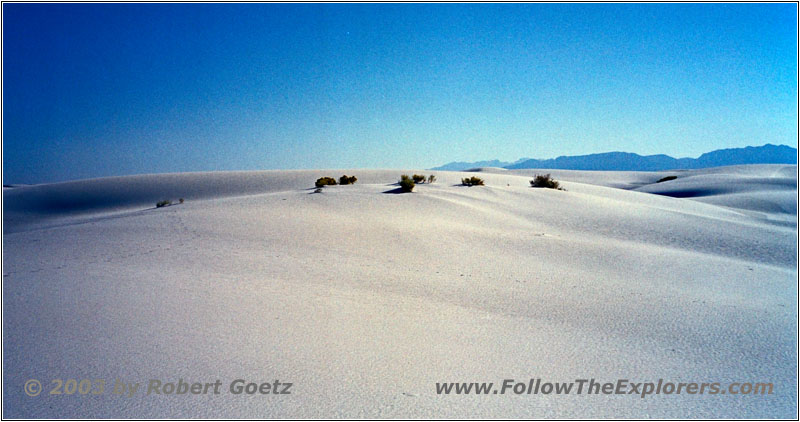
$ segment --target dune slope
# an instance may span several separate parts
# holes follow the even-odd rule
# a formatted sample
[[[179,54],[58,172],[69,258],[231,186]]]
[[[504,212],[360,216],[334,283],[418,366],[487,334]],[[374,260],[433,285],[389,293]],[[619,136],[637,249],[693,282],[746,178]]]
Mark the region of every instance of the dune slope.
[[[459,178],[476,173],[437,172],[438,183],[418,186],[412,194],[395,193],[400,170],[284,171],[133,176],[4,189],[3,283],[4,375],[3,412],[7,418],[322,417],[422,418],[429,417],[706,417],[793,418],[797,408],[797,320],[796,179],[789,170],[742,165],[712,177],[708,171],[688,171],[677,180],[655,184],[665,174],[557,173],[567,191],[528,188],[528,173],[483,171],[486,187],[458,187]],[[566,382],[578,379],[691,382],[769,382],[775,386],[771,396],[651,395],[437,395],[436,382],[502,382],[509,379]],[[32,377],[45,383],[55,377],[146,383],[151,380],[223,383],[221,395],[120,395],[27,397],[22,386]],[[232,395],[226,387],[235,380],[293,382],[292,395]],[[311,189],[317,176],[357,175],[356,185]],[[182,198],[186,203],[155,209],[156,200]],[[677,191],[713,192],[707,195],[669,195]]]

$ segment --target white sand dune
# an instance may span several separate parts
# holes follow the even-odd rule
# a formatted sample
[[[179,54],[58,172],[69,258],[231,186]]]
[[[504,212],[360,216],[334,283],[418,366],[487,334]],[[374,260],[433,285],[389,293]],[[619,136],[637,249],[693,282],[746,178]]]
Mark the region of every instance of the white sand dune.
[[[777,218],[796,227],[797,205],[796,201],[797,183],[794,171],[796,166],[761,166],[764,170],[760,172],[755,168],[741,167],[721,168],[682,175],[677,179],[643,186],[635,190],[680,198],[691,198],[698,201],[742,210],[755,211],[754,216],[761,216],[765,218]]]
[[[567,191],[529,188],[528,181],[535,170],[482,170],[486,187],[458,187],[460,178],[476,173],[436,172],[438,183],[417,186],[413,194],[396,194],[395,182],[401,173],[431,173],[419,170],[334,170],[196,173],[120,177],[4,189],[3,281],[4,411],[5,418],[369,417],[374,418],[483,417],[796,418],[797,405],[797,166],[740,166],[716,169],[659,173],[548,171],[561,181]],[[436,395],[436,382],[501,382],[505,379],[566,382],[578,379],[691,382],[770,382],[775,386],[772,395],[512,395]],[[146,384],[149,379],[223,382],[223,394],[206,396],[47,396],[52,378],[118,379]],[[293,382],[291,396],[244,396],[227,394],[227,384],[236,379]],[[316,177],[357,175],[356,185],[326,187],[322,193],[312,193]],[[33,398],[24,394],[23,384],[33,378],[45,382],[45,393]],[[185,198],[186,203],[155,209],[157,200]],[[678,180],[655,182],[674,173]]]

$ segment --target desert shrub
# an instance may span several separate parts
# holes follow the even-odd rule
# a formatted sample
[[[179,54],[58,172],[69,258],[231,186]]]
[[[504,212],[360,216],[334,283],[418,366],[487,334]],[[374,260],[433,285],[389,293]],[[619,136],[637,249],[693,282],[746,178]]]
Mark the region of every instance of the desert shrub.
[[[462,185],[469,186],[480,186],[484,185],[484,181],[476,176],[471,176],[473,177],[466,178],[462,178]]]
[[[426,177],[425,175],[415,174],[412,177],[413,181],[418,184],[420,183],[424,183],[426,179]]]
[[[321,177],[315,182],[315,186],[319,188],[323,187],[327,185],[336,185],[337,183],[335,179],[331,177]]]
[[[339,178],[339,184],[342,185],[354,184],[357,180],[358,179],[354,176],[348,176],[344,175]]]
[[[180,204],[183,204],[184,202],[184,198],[180,198],[179,201]]]
[[[401,178],[399,182],[398,182],[401,189],[405,192],[412,192],[415,186],[415,183],[413,179],[407,175],[401,175]]]
[[[531,187],[538,188],[548,188],[552,189],[563,190],[560,186],[559,182],[553,179],[549,173],[544,175],[536,175],[534,179],[530,181]]]
[[[428,176],[427,184],[428,183],[434,183],[436,180],[436,176],[432,174]]]
[[[661,178],[655,183],[659,183],[677,179],[677,176],[673,175],[672,175]]]
[[[157,201],[156,207],[159,208],[171,205],[171,201],[169,200],[163,200],[158,202]]]

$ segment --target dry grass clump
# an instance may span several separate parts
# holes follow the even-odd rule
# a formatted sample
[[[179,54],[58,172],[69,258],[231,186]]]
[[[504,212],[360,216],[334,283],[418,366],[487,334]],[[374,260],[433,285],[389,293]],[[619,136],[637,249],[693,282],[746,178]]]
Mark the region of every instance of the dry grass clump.
[[[329,185],[337,185],[337,183],[335,179],[331,177],[320,177],[315,183],[315,187],[320,188]]]
[[[398,183],[403,192],[412,192],[415,186],[415,183],[413,179],[407,175],[401,175],[401,179]]]
[[[559,190],[565,190],[560,186],[559,182],[553,179],[549,173],[544,175],[536,175],[534,179],[530,181],[531,187],[538,188],[547,188]]]
[[[350,176],[344,175],[339,178],[339,184],[341,185],[345,185],[354,184],[357,180],[358,179],[354,176]]]
[[[471,176],[473,177],[466,178],[462,178],[462,185],[467,186],[482,186],[484,185],[484,181],[482,179],[475,176]]]

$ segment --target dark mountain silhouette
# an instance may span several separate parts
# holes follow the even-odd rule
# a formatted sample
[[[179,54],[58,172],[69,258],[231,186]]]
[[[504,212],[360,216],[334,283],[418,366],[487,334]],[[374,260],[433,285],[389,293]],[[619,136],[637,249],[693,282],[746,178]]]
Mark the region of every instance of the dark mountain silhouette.
[[[557,158],[544,160],[534,159],[524,159],[514,163],[504,163],[497,160],[470,163],[454,162],[430,170],[451,170],[455,171],[478,167],[503,167],[509,169],[526,169],[530,168],[543,169],[594,170],[621,171],[657,171],[679,169],[692,169],[745,164],[797,164],[797,149],[789,146],[767,144],[759,147],[734,148],[717,150],[703,154],[697,158],[683,158],[677,159],[664,154],[643,156],[634,153],[618,152],[613,152],[576,156],[562,156]]]

